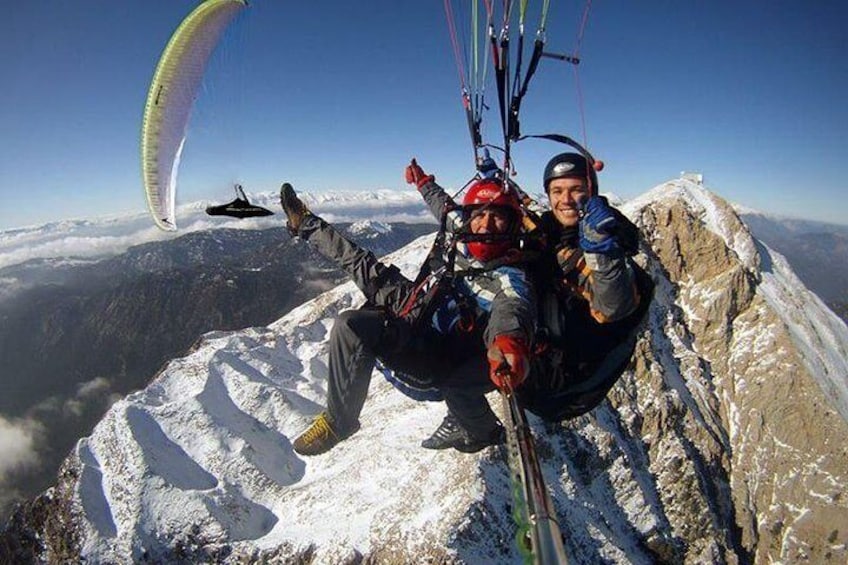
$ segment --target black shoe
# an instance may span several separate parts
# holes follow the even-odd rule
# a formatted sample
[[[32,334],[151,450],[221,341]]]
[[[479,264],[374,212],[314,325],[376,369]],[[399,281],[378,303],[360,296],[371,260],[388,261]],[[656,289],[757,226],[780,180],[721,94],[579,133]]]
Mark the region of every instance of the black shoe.
[[[442,449],[453,448],[465,453],[471,453],[479,451],[489,446],[503,443],[505,436],[503,428],[498,422],[485,438],[473,438],[460,424],[452,414],[448,413],[440,425],[432,435],[421,443],[422,447],[429,449]]]
[[[283,210],[287,217],[287,222],[286,226],[288,230],[292,235],[296,235],[304,218],[311,213],[305,205],[297,196],[291,184],[287,183],[283,183],[281,187],[280,196],[280,200]]]
[[[463,441],[464,437],[467,435],[458,422],[449,412],[440,425],[430,437],[422,441],[421,446],[428,449],[444,449],[452,447],[459,442]]]
[[[477,438],[467,435],[462,443],[453,447],[462,453],[472,453],[477,452],[487,447],[492,446],[499,445],[505,442],[506,438],[504,429],[499,421],[489,432],[484,438]]]

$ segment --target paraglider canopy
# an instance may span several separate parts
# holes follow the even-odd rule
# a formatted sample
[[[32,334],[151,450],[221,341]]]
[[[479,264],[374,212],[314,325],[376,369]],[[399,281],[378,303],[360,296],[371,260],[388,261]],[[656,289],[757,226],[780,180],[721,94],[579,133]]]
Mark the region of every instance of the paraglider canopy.
[[[256,205],[250,203],[245,194],[240,184],[235,184],[234,187],[237,196],[236,199],[229,203],[215,206],[210,206],[206,208],[207,215],[217,216],[221,215],[239,218],[257,217],[273,215],[273,212],[263,207]]]
[[[182,22],[168,43],[159,61],[148,93],[142,125],[141,144],[143,181],[149,209],[157,226],[164,230],[172,231],[176,229],[175,208],[176,178],[191,111],[207,63],[224,30],[247,4],[245,0],[205,0]]]

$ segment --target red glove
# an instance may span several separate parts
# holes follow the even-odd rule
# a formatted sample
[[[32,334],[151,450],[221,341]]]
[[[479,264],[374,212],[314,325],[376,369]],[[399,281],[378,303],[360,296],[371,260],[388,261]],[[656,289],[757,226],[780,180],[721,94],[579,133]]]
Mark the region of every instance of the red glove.
[[[530,353],[528,345],[521,339],[507,334],[497,336],[487,352],[490,369],[490,378],[498,389],[515,389],[525,380],[529,371],[529,357]]]
[[[427,183],[435,180],[434,175],[427,175],[417,163],[415,159],[413,158],[410,164],[405,168],[405,179],[408,184],[415,184],[419,189]]]

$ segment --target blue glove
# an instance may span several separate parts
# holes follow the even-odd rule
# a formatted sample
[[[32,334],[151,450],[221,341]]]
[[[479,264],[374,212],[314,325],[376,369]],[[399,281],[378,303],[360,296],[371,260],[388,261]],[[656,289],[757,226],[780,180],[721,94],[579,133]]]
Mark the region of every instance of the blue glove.
[[[609,254],[617,253],[620,249],[617,239],[613,234],[618,222],[611,208],[607,203],[605,199],[598,196],[592,196],[581,204],[581,219],[579,223],[579,230],[580,246],[584,251],[592,253]]]

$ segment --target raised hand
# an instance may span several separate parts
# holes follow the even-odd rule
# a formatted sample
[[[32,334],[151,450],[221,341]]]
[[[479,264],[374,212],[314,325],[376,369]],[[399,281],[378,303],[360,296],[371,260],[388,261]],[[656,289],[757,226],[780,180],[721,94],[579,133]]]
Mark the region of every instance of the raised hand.
[[[579,230],[580,246],[584,251],[592,253],[609,254],[618,252],[620,247],[615,235],[615,229],[618,223],[613,211],[604,198],[597,196],[592,196],[580,203],[580,213]]]
[[[427,183],[435,180],[435,175],[427,175],[424,171],[418,164],[415,158],[413,158],[405,170],[405,179],[408,184],[415,184],[419,189]]]

